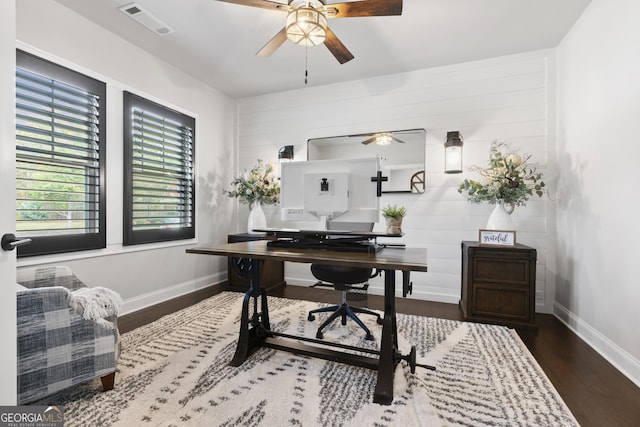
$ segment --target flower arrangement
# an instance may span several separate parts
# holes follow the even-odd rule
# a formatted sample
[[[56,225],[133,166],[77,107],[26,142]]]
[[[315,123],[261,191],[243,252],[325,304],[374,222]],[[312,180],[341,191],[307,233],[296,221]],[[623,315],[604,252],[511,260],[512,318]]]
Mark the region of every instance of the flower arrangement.
[[[533,166],[528,163],[532,155],[527,154],[521,154],[511,149],[507,144],[494,141],[491,147],[488,165],[485,169],[474,165],[469,169],[482,175],[480,181],[466,179],[460,185],[458,192],[467,192],[469,201],[476,203],[486,202],[493,203],[499,201],[516,206],[523,206],[530,197],[534,195],[541,197],[547,191],[541,173]]]
[[[230,197],[239,198],[241,203],[247,204],[251,205],[256,202],[267,205],[279,203],[280,186],[277,178],[273,176],[274,166],[270,163],[258,159],[258,164],[249,171],[245,171],[240,177],[234,179],[230,185],[237,187],[233,190],[223,190],[224,194]]]

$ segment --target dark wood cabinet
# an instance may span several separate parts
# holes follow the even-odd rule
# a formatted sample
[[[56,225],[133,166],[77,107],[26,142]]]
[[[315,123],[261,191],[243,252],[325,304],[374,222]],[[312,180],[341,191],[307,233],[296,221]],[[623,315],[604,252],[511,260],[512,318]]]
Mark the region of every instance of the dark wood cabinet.
[[[487,323],[492,323],[515,327],[535,328],[535,305],[536,263],[537,251],[533,248],[520,244],[513,247],[498,247],[480,246],[478,242],[470,241],[462,241],[462,270],[461,297],[460,304],[465,320]]]
[[[286,284],[284,278],[284,261],[278,261],[266,260],[262,265],[260,276],[260,281],[261,287],[267,289]],[[250,276],[244,277],[239,275],[233,270],[231,258],[228,258],[228,290],[247,292],[250,286]],[[248,241],[263,240],[271,238],[263,234],[253,234],[243,233],[241,234],[232,234],[228,235],[228,243]]]

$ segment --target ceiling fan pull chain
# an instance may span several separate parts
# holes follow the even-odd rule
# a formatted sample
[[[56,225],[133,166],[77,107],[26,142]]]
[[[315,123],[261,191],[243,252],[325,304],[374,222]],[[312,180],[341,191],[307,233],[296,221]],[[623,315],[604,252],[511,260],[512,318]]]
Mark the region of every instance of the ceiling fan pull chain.
[[[305,46],[305,87],[308,83],[308,48],[309,47]]]

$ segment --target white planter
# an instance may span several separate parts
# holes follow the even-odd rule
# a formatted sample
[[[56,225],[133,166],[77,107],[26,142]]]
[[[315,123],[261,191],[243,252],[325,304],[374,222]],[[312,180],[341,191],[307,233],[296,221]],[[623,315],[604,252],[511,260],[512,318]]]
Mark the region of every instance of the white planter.
[[[250,213],[248,217],[247,231],[249,234],[253,234],[260,233],[255,231],[257,229],[262,229],[266,228],[267,224],[266,217],[260,202],[253,202]]]
[[[510,215],[515,208],[513,204],[507,203],[505,204],[502,200],[498,200],[495,205],[494,209],[489,217],[487,222],[486,229],[491,230],[500,230],[511,231],[516,230],[512,219]]]
[[[385,229],[386,234],[400,234],[402,233],[402,229],[401,229],[403,217],[397,217],[399,218],[391,217],[385,217],[386,227],[386,231]]]

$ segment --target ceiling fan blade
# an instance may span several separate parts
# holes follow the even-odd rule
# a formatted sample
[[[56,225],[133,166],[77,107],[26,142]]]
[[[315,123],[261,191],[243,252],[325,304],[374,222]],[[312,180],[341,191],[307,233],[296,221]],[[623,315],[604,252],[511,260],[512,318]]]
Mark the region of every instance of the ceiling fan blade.
[[[353,138],[370,137],[375,137],[379,135],[381,133],[363,133],[361,134],[357,134],[347,135],[348,138]]]
[[[268,57],[276,50],[287,40],[286,29],[284,28],[279,32],[264,46],[256,53],[257,56]]]
[[[362,144],[367,145],[375,141],[376,141],[377,137],[378,136],[374,136],[364,141],[362,141]]]
[[[403,0],[368,0],[366,1],[360,1],[344,3],[329,4],[324,7],[327,12],[329,17],[336,18],[374,16],[381,16],[402,15]]]
[[[325,45],[338,61],[341,65],[355,58],[354,56],[329,28],[327,28],[327,34],[324,43]]]
[[[392,140],[393,140],[399,143],[404,143],[406,142],[402,140],[395,137],[396,136],[391,135]]]
[[[218,1],[248,6],[266,9],[278,11],[289,11],[289,5],[269,0],[218,0]]]

